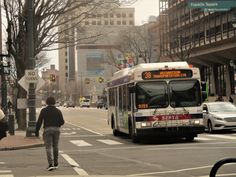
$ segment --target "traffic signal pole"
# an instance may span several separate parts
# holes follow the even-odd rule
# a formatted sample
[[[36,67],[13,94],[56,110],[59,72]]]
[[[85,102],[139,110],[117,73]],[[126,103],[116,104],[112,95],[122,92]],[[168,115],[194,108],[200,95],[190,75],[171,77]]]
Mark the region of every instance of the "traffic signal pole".
[[[35,68],[34,49],[34,43],[33,32],[34,28],[33,21],[33,17],[34,9],[33,11],[34,0],[27,0],[28,9],[27,24],[27,32],[28,30],[27,37],[27,44],[28,52],[27,56],[28,64],[28,69],[30,70],[34,70]],[[36,96],[35,92],[36,88],[36,84],[34,83],[29,83],[28,98],[29,119],[26,132],[26,136],[29,137],[35,136],[36,122]]]

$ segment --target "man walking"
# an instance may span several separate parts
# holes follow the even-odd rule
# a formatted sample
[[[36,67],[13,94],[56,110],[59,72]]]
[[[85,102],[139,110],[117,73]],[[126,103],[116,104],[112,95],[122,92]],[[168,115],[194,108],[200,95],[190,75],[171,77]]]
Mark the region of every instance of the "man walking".
[[[39,131],[41,127],[42,123],[43,123],[44,132],[43,133],[43,138],[46,150],[47,157],[48,163],[49,164],[47,170],[50,171],[54,169],[58,168],[58,148],[60,132],[60,128],[64,123],[64,119],[62,113],[55,105],[55,98],[53,97],[48,97],[46,101],[47,106],[41,110],[40,114],[39,115],[38,120],[36,124],[36,130],[35,135],[39,137]]]

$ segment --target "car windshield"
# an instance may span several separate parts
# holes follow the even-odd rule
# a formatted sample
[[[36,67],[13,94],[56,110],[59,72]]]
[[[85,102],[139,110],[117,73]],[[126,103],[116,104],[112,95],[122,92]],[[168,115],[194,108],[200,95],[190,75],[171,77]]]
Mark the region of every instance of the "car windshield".
[[[198,81],[196,80],[190,80],[186,81],[182,80],[178,80],[174,81],[170,81],[169,85],[170,89],[170,103],[172,107],[183,107],[200,106],[201,104],[201,98],[200,85]]]
[[[215,103],[213,104],[209,104],[208,107],[209,111],[212,112],[236,112],[236,108],[233,104],[229,103]]]
[[[143,83],[138,83],[136,88],[136,98],[137,108],[141,109],[150,108],[163,108],[168,106],[168,100],[167,87],[167,83],[165,82],[141,82]]]

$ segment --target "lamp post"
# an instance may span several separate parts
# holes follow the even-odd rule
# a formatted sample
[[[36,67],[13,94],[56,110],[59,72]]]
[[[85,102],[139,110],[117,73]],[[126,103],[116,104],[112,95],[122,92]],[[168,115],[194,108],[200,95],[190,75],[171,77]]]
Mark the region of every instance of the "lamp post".
[[[34,49],[34,43],[33,32],[34,28],[33,23],[33,17],[34,9],[33,11],[34,0],[27,0],[28,9],[27,24],[27,45],[28,51],[27,55],[28,65],[28,69],[33,70],[35,69]],[[32,137],[34,133],[35,136],[36,120],[36,101],[35,90],[36,84],[34,83],[29,83],[28,98],[29,117],[28,126],[26,132],[26,136],[28,137]]]

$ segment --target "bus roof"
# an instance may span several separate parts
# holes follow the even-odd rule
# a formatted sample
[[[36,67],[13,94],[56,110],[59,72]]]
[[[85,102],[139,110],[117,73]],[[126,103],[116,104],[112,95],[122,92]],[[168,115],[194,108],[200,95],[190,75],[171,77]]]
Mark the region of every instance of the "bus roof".
[[[180,61],[182,62],[169,62],[151,63],[145,63],[139,64],[131,68],[126,68],[118,71],[114,73],[114,75],[108,83],[108,86],[111,85],[109,86],[114,85],[110,83],[116,81],[115,85],[121,83],[126,83],[130,81],[131,77],[132,76],[134,80],[139,77],[142,73],[142,72],[146,71],[171,69],[186,69],[191,68],[189,64],[185,61]]]

